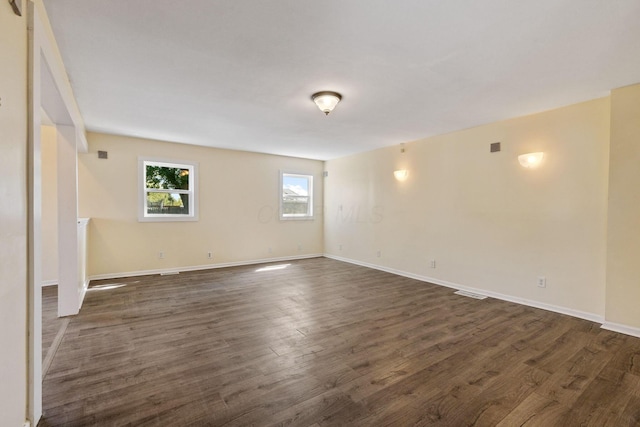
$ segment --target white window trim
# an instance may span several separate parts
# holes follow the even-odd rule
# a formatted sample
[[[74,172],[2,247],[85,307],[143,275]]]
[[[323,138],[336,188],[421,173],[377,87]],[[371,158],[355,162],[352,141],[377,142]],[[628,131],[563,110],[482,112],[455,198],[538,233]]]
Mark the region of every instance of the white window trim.
[[[138,222],[173,222],[198,221],[198,163],[191,161],[161,158],[145,157],[138,157]],[[190,170],[190,190],[174,189],[175,190],[161,189],[153,189],[154,192],[162,192],[184,194],[192,193],[189,205],[189,215],[155,214],[147,214],[147,199],[146,195],[147,191],[146,182],[146,163],[153,163],[161,166],[173,168],[179,167]]]
[[[314,206],[314,200],[313,196],[314,190],[314,183],[313,185],[314,177],[311,173],[294,172],[280,170],[280,182],[278,191],[279,203],[279,216],[281,221],[296,221],[313,220],[315,219],[314,214],[315,211]],[[286,215],[285,217],[283,210],[283,192],[284,176],[286,175],[309,179],[309,206],[310,214]]]

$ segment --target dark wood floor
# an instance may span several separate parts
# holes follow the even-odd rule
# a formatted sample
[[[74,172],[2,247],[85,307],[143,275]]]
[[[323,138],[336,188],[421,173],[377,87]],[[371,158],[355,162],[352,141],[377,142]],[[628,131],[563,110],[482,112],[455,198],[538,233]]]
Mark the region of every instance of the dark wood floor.
[[[47,353],[51,347],[60,328],[62,321],[57,315],[57,286],[47,286],[42,288],[42,357],[43,361],[46,359]]]
[[[44,383],[44,419],[40,426],[285,426],[387,426],[433,425],[452,426],[617,426],[640,425],[640,339],[602,330],[594,323],[493,299],[479,300],[453,294],[450,289],[328,259],[320,258],[292,262],[283,269],[265,269],[265,265],[183,273],[178,276],[152,276],[93,282],[80,314],[71,320]]]
[[[47,373],[63,337],[70,318],[58,318],[58,290],[57,285],[53,286],[47,286],[42,288],[42,372],[43,378],[46,378]]]

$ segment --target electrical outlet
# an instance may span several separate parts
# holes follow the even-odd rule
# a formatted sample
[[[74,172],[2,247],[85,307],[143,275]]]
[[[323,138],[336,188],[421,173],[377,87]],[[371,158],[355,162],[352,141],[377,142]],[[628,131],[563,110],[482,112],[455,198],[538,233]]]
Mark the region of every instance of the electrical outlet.
[[[163,251],[160,251],[158,254],[158,258],[160,259],[164,259],[165,257],[165,255]]]
[[[434,259],[430,260],[430,268],[436,268],[436,261],[437,260]]]
[[[271,247],[268,248],[268,252],[270,255],[273,251]]]
[[[302,244],[298,244],[298,250],[299,252],[302,251]]]
[[[546,286],[546,278],[543,276],[539,276],[537,279],[537,286],[541,288],[545,288]]]
[[[341,244],[339,244],[339,250],[342,251],[343,245]]]
[[[213,259],[213,254],[210,250],[207,254],[207,258],[209,259]]]
[[[381,256],[381,251],[378,250],[376,255],[377,255],[378,258],[382,257]]]

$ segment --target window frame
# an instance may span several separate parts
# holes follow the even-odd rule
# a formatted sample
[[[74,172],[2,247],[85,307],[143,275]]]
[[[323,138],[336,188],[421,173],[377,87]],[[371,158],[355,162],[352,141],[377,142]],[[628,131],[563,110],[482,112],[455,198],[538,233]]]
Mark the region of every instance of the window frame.
[[[279,200],[279,217],[281,221],[311,220],[315,219],[314,214],[315,214],[313,193],[314,195],[314,187],[313,183],[314,179],[314,175],[310,173],[284,171],[280,170]],[[306,178],[308,181],[308,208],[306,214],[284,214],[284,196],[283,192],[284,188],[284,179],[288,176],[299,178]]]
[[[173,222],[198,221],[198,163],[185,160],[170,159],[147,157],[138,157],[138,222]],[[146,184],[146,165],[174,168],[189,169],[189,190],[177,189],[162,189],[148,188]],[[189,214],[149,214],[147,211],[147,191],[162,193],[168,193],[189,194]]]

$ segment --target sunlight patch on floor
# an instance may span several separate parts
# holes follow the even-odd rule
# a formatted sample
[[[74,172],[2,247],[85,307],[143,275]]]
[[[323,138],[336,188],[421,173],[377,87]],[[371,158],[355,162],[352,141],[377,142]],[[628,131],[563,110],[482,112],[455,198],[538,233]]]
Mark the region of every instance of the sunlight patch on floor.
[[[272,265],[260,268],[254,271],[257,272],[263,272],[268,271],[281,270],[286,268],[292,264],[281,264],[277,265]]]
[[[110,290],[123,287],[127,285],[125,284],[118,283],[115,283],[111,284],[98,285],[87,288],[87,291],[99,291]]]

